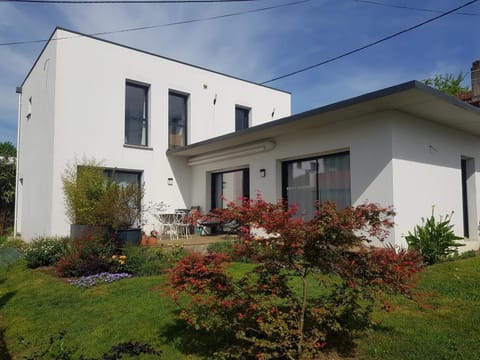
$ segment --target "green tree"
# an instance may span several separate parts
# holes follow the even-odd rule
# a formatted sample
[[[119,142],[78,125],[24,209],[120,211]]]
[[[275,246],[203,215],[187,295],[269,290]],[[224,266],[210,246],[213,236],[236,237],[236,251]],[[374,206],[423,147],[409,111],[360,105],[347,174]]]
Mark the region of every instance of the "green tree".
[[[5,157],[16,157],[16,152],[17,152],[15,147],[12,143],[7,141],[8,142],[0,142],[0,156]]]
[[[463,92],[469,91],[469,88],[462,86],[462,82],[463,82],[466,76],[462,71],[456,76],[450,73],[442,75],[436,74],[432,77],[428,78],[423,81],[426,85],[431,86],[443,92],[448,95],[454,96],[459,94]]]
[[[1,142],[0,145],[0,235],[10,232],[13,226],[14,218],[15,196],[16,167],[15,162],[9,159],[16,156],[16,149],[12,143],[8,142]]]

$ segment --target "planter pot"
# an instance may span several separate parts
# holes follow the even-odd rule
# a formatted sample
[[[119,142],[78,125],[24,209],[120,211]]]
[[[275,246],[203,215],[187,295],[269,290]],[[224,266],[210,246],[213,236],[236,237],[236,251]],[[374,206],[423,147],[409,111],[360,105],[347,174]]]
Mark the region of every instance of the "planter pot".
[[[149,237],[147,241],[147,245],[153,246],[151,245],[157,245],[157,238],[155,237]]]
[[[147,245],[148,245],[148,239],[147,235],[143,234],[141,237],[141,240],[140,245],[144,246]]]
[[[108,237],[110,233],[109,227],[103,226],[92,225],[76,224],[71,224],[70,229],[70,237],[73,239],[83,238],[88,236],[92,236],[102,238]]]
[[[124,245],[138,245],[140,244],[141,236],[141,229],[139,228],[135,228],[131,229],[116,229],[115,232],[118,240]]]

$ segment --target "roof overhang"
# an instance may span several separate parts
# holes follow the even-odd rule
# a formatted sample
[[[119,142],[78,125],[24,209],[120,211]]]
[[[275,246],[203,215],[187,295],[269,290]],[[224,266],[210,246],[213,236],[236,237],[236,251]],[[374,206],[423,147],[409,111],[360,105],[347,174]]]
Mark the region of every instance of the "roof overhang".
[[[436,90],[417,81],[412,81],[328,105],[270,122],[189,145],[182,148],[168,150],[166,155],[171,155],[191,158],[189,162],[195,162],[195,158],[213,158],[217,152],[233,152],[239,147],[258,144],[262,142],[269,141],[277,136],[294,132],[304,129],[317,128],[333,122],[385,111],[398,111],[470,133],[476,135],[480,135],[480,109]]]

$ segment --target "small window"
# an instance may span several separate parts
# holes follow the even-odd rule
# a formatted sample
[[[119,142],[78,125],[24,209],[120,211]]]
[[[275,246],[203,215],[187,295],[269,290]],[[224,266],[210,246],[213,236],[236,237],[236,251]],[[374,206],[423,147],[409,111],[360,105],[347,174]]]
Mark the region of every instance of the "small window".
[[[188,94],[183,94],[176,92],[170,91],[169,94],[169,148],[176,148],[186,146],[187,142],[187,116]]]
[[[235,130],[237,131],[248,128],[249,126],[250,109],[245,107],[240,106],[236,106],[235,109]]]
[[[148,96],[149,86],[127,82],[126,85],[125,114],[125,144],[143,146],[148,146]]]

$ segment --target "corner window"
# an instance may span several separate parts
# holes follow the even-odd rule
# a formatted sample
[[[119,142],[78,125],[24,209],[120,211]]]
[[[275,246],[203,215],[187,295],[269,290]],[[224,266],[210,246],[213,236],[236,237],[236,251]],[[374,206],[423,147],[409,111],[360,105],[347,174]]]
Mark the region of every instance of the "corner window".
[[[248,128],[249,126],[250,109],[245,107],[239,106],[237,105],[235,108],[235,130],[237,131]]]
[[[149,86],[128,82],[126,84],[125,113],[125,144],[143,146],[148,146],[148,96]]]
[[[301,212],[305,212],[307,217],[311,217],[315,211],[317,201],[324,202],[332,202],[337,205],[337,209],[342,209],[351,204],[350,163],[349,152],[318,157],[284,162],[282,165],[282,184],[283,198],[291,204],[296,204]]]
[[[188,96],[189,95],[171,91],[169,93],[169,148],[176,148],[186,146],[187,142],[187,112]]]
[[[224,208],[228,202],[234,201],[236,202],[249,197],[249,169],[241,169],[239,170],[231,171],[212,174],[212,183],[211,190],[212,190],[211,205],[212,209],[219,208]]]

